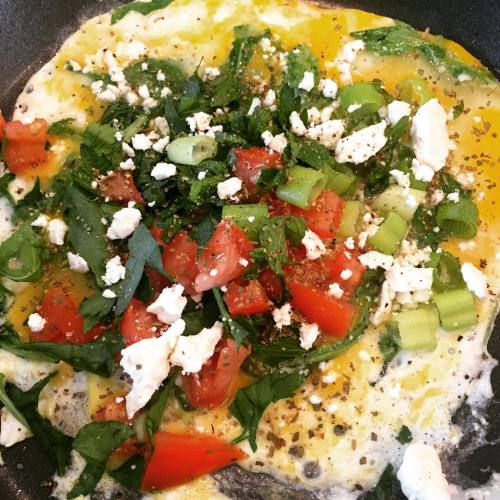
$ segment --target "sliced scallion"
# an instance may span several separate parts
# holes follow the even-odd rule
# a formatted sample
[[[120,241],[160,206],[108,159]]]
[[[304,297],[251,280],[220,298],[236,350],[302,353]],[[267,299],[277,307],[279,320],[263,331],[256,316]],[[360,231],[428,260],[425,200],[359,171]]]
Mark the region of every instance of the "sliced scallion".
[[[360,215],[361,211],[361,202],[356,200],[349,200],[345,201],[344,208],[342,215],[342,220],[339,228],[337,233],[339,237],[346,238],[357,234],[356,225]]]
[[[241,229],[242,229],[251,240],[256,240],[258,236],[258,231],[264,221],[269,217],[268,208],[266,204],[261,203],[259,204],[231,205],[225,205],[222,210],[222,218],[230,218]]]
[[[468,290],[462,289],[445,292],[433,295],[433,300],[437,307],[439,314],[442,327],[446,330],[451,331],[465,329],[477,323],[477,317],[475,307],[475,300],[473,294]]]
[[[355,183],[357,178],[353,171],[347,166],[344,167],[344,171],[338,171],[327,165],[321,169],[326,178],[326,188],[336,192],[341,195],[345,194]]]
[[[401,82],[401,99],[411,104],[415,104],[421,106],[434,97],[434,96],[428,87],[426,81],[420,77],[414,76],[406,79]]]
[[[439,324],[439,317],[437,309],[432,307],[424,307],[395,314],[391,320],[398,325],[399,337],[398,342],[402,350],[415,350],[420,349],[431,350],[435,349],[437,342],[436,335]]]
[[[424,202],[427,192],[414,189],[405,190],[402,186],[396,185],[392,185],[384,191],[373,201],[372,206],[374,209],[382,213],[385,213],[393,211],[399,214],[405,221],[410,222],[412,219],[419,205],[420,205]]]
[[[406,233],[408,228],[406,221],[401,216],[395,212],[390,212],[384,221],[379,227],[378,231],[372,236],[368,237],[368,244],[375,249],[383,253],[391,255],[395,253]]]
[[[313,169],[300,166],[294,166],[289,170],[288,181],[286,184],[278,186],[276,193],[278,198],[291,204],[307,210],[310,206],[323,190],[326,184],[326,176],[321,172]]]
[[[358,82],[342,88],[339,93],[339,98],[341,107],[344,112],[348,112],[348,108],[353,105],[356,106],[361,106],[368,113],[374,113],[380,108],[385,105],[385,99],[374,84],[367,82]]]
[[[438,207],[436,215],[436,221],[442,233],[454,237],[464,239],[471,239],[477,234],[478,210],[476,204],[469,199],[461,197],[458,202],[448,201],[442,202]]]
[[[435,253],[431,256],[431,260],[425,266],[433,268],[433,290],[438,293],[461,288],[465,285],[460,268],[460,264],[457,258],[449,252],[443,251],[440,253]]]
[[[167,148],[168,159],[173,162],[188,165],[197,165],[202,161],[206,159],[212,158],[216,155],[217,149],[217,143],[214,138],[204,135],[197,135],[193,136],[176,138]]]

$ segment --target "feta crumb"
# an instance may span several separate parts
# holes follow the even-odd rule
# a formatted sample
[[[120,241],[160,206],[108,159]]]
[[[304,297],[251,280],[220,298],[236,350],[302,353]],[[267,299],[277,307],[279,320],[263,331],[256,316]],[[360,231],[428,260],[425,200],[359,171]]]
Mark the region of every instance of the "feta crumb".
[[[335,372],[331,372],[326,375],[321,377],[322,382],[326,384],[330,384],[334,383],[337,379],[337,375]]]
[[[384,254],[380,252],[374,251],[370,251],[364,254],[363,254],[358,257],[359,261],[366,267],[370,269],[375,269],[380,267],[386,270],[390,269],[393,264],[394,260],[393,256]]]
[[[121,256],[117,255],[106,262],[105,271],[105,275],[101,277],[104,282],[107,286],[110,286],[125,278],[126,268],[121,264]]]
[[[114,213],[112,221],[107,231],[107,235],[111,240],[124,239],[133,233],[138,226],[142,218],[141,212],[135,208],[126,207],[126,208],[121,209]]]
[[[210,275],[210,276],[214,277],[218,274],[218,270],[214,268],[215,269],[211,269],[209,273]]]
[[[274,90],[273,89],[269,89],[263,99],[262,104],[267,107],[272,107],[276,102],[276,94]]]
[[[172,286],[164,288],[155,302],[148,306],[147,311],[155,314],[161,322],[168,324],[172,324],[181,318],[184,309],[187,303],[187,298],[183,296],[184,288],[181,284],[176,284]]]
[[[276,328],[281,329],[285,326],[291,326],[291,307],[290,303],[286,303],[280,308],[275,308],[272,312],[273,319],[275,323]]]
[[[261,106],[261,101],[258,97],[254,97],[252,100],[250,107],[247,113],[247,116],[252,116],[256,108]]]
[[[387,105],[387,114],[386,119],[389,125],[393,126],[397,124],[401,118],[405,117],[410,115],[411,111],[411,106],[407,102],[395,100]]]
[[[239,261],[238,261],[241,266],[246,267],[249,265],[249,261],[247,259],[241,258],[240,257]]]
[[[292,133],[293,133],[298,136],[302,136],[306,134],[307,130],[306,126],[305,125],[299,115],[296,111],[293,111],[290,116],[289,119],[290,124]]]
[[[127,154],[130,158],[134,158],[135,156],[135,152],[133,148],[129,145],[126,143],[122,143],[122,149],[125,154]]]
[[[391,268],[386,273],[386,278],[389,283],[391,289],[395,292],[412,292],[417,291],[430,290],[432,286],[433,276],[433,272],[432,268],[423,268],[415,267],[406,263],[395,262]]]
[[[328,79],[321,79],[319,83],[319,87],[320,91],[322,91],[324,97],[334,99],[337,93],[338,88],[336,82],[331,79],[327,78]]]
[[[322,402],[322,398],[319,396],[315,394],[312,394],[309,398],[309,402],[314,405],[320,404]]]
[[[169,136],[167,136],[160,139],[152,145],[153,150],[159,153],[165,152],[164,151],[170,140]]]
[[[9,447],[26,439],[32,435],[30,431],[9,412],[5,407],[0,410],[0,445],[7,447]]]
[[[237,177],[232,177],[217,184],[217,193],[219,198],[223,199],[231,198],[242,189],[242,181]]]
[[[134,135],[132,139],[132,145],[135,150],[144,151],[145,151],[151,148],[152,144],[151,140],[144,134],[143,133],[139,133],[139,134]]]
[[[49,222],[49,218],[44,214],[40,214],[35,220],[31,222],[31,226],[36,227],[46,228],[47,227]]]
[[[358,53],[364,50],[365,45],[362,40],[354,40],[345,44],[336,60],[336,64],[338,68],[341,79],[343,83],[352,83],[351,68],[351,63],[353,63]]]
[[[306,257],[310,260],[315,260],[321,257],[326,252],[326,248],[320,237],[312,231],[308,229],[305,233],[304,237],[301,241],[304,246],[306,250]]]
[[[112,299],[117,297],[117,295],[110,289],[106,289],[102,292],[102,296],[105,298]]]
[[[215,67],[205,67],[203,71],[202,77],[203,81],[209,81],[213,80],[219,76],[221,75],[219,68]]]
[[[352,271],[348,269],[344,269],[340,274],[340,278],[345,281],[349,280],[352,276],[353,275]]]
[[[464,263],[461,267],[461,272],[464,280],[468,289],[473,293],[480,299],[482,299],[486,296],[487,292],[487,281],[485,276],[482,271],[470,263]]]
[[[437,189],[433,191],[432,190],[430,197],[430,204],[431,206],[435,206],[439,204],[445,198],[445,194],[442,190],[438,189]]]
[[[151,176],[155,179],[159,181],[164,180],[170,177],[175,176],[177,171],[175,164],[161,162],[156,164],[153,168],[151,172]]]
[[[164,82],[166,80],[166,76],[164,72],[160,69],[157,73],[156,76],[156,80],[160,82]]]
[[[434,170],[430,167],[422,163],[418,160],[415,157],[412,161],[411,170],[416,180],[427,182],[431,182],[435,174]]]
[[[161,135],[162,136],[168,136],[170,133],[170,128],[168,122],[165,117],[161,116],[154,118],[153,122],[156,129]]]
[[[449,193],[447,196],[447,198],[450,202],[451,201],[455,203],[458,203],[460,196],[458,191],[454,191],[456,192]]]
[[[210,127],[212,116],[206,113],[202,112],[198,112],[189,117],[185,119],[192,133],[197,131],[202,132],[206,132]]]
[[[283,153],[284,150],[288,144],[286,136],[284,133],[279,134],[275,136],[269,131],[266,131],[261,134],[261,137],[266,147],[269,147],[270,149],[279,153]]]
[[[306,133],[306,137],[310,139],[316,140],[326,147],[331,150],[335,150],[340,138],[344,131],[344,125],[342,120],[327,120],[322,123],[309,128]]]
[[[200,171],[197,176],[198,180],[202,180],[206,178],[207,172],[205,171]]]
[[[408,174],[406,174],[400,170],[396,169],[393,169],[389,171],[389,173],[395,180],[397,184],[405,189],[409,189],[410,185],[410,179]]]
[[[136,166],[132,158],[128,158],[127,160],[120,162],[119,167],[122,170],[128,171],[132,171],[136,169]]]
[[[202,367],[212,356],[218,343],[222,336],[223,332],[223,324],[217,320],[211,328],[205,328],[195,335],[185,336],[180,336],[170,359],[172,364],[181,367],[183,373],[198,373]]]
[[[302,80],[298,83],[298,88],[307,92],[310,92],[314,87],[315,82],[314,81],[314,75],[313,73],[309,71],[305,71]]]
[[[348,106],[347,111],[348,113],[352,113],[361,108],[363,106],[360,104],[352,104]]]
[[[343,296],[344,292],[340,285],[336,282],[329,285],[329,287],[328,294],[334,297],[339,299]]]
[[[472,79],[471,75],[462,72],[458,75],[457,80],[460,84],[461,83],[468,81],[471,81]]]
[[[32,313],[28,318],[27,324],[28,326],[32,332],[39,332],[43,330],[46,324],[46,319],[42,317],[39,313]]]
[[[315,323],[311,324],[303,323],[300,327],[299,333],[300,337],[300,346],[304,349],[308,350],[311,349],[314,343],[319,335],[319,326]]]
[[[352,163],[359,164],[364,162],[373,156],[385,146],[387,139],[385,132],[387,125],[386,121],[382,121],[377,124],[364,128],[354,132],[350,135],[339,140],[336,146],[335,153],[336,160],[341,163]]]
[[[67,225],[62,219],[56,218],[51,220],[48,224],[48,238],[50,243],[60,246],[64,245],[65,236],[68,230]]]
[[[75,254],[71,252],[67,252],[67,258],[69,266],[69,269],[73,271],[81,274],[85,274],[89,271],[89,267],[85,259],[80,256],[79,254]]]
[[[345,240],[344,245],[347,249],[353,250],[355,247],[355,241],[353,237],[349,237]]]

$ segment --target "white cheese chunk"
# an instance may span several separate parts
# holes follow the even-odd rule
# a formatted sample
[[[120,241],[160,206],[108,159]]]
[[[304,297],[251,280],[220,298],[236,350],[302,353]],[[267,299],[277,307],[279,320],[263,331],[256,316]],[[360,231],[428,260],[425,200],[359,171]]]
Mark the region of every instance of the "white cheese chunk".
[[[394,257],[375,251],[370,251],[364,254],[363,254],[358,257],[359,261],[366,267],[370,269],[375,269],[379,267],[387,270],[391,267],[394,261]]]
[[[468,289],[473,293],[479,298],[481,299],[485,297],[487,293],[487,281],[485,276],[482,271],[470,263],[464,263],[461,267],[461,272],[464,280]]]
[[[181,367],[183,373],[198,373],[202,367],[212,356],[218,343],[222,336],[223,332],[223,324],[218,321],[210,328],[205,328],[199,333],[195,335],[185,336],[181,336],[178,340],[175,349],[172,354],[170,359],[172,364]]]
[[[190,117],[186,118],[186,122],[190,128],[191,132],[203,132],[207,131],[210,127],[212,116],[204,112],[197,112]]]
[[[441,463],[438,455],[436,451],[432,446],[420,443],[412,443],[406,448],[402,464],[398,471],[397,476],[400,482],[403,493],[411,500],[450,500],[450,495],[446,479],[442,471]]]
[[[314,87],[314,75],[313,73],[309,71],[305,71],[302,80],[298,83],[298,88],[307,92],[310,92]]]
[[[126,208],[121,209],[114,213],[112,222],[107,231],[107,237],[113,240],[126,238],[133,233],[138,226],[142,218],[141,212],[135,208],[126,207]]]
[[[151,140],[145,134],[141,133],[137,134],[132,137],[132,145],[134,150],[143,151],[145,151],[151,148],[152,144]]]
[[[389,125],[393,126],[402,118],[410,115],[411,111],[411,105],[404,101],[395,100],[387,105],[387,114],[386,119]]]
[[[217,184],[217,193],[219,198],[222,199],[232,198],[237,193],[241,190],[242,186],[242,181],[237,177],[232,177]]]
[[[317,234],[312,231],[308,229],[305,233],[303,238],[301,241],[304,246],[306,250],[306,257],[310,260],[315,260],[321,257],[326,252],[326,248],[322,240]]]
[[[276,94],[274,90],[273,89],[269,89],[265,95],[262,104],[267,107],[271,107],[275,105],[276,101]]]
[[[344,292],[342,288],[337,282],[330,284],[329,287],[328,294],[334,297],[339,299],[343,296]]]
[[[77,273],[84,274],[88,272],[89,268],[87,263],[85,259],[80,256],[79,254],[75,254],[71,252],[67,252],[67,257],[69,269]]]
[[[285,149],[288,143],[285,133],[277,134],[275,137],[270,131],[266,131],[261,134],[261,137],[266,147],[269,147],[270,149],[279,153],[283,153],[284,149]]]
[[[302,323],[299,330],[300,340],[300,346],[304,349],[308,350],[311,349],[314,343],[319,335],[319,328],[316,323],[310,324]]]
[[[105,271],[105,275],[101,278],[107,286],[110,286],[125,278],[126,268],[121,264],[121,256],[117,255],[106,262]]]
[[[298,136],[302,136],[306,134],[307,130],[306,126],[305,125],[299,115],[296,111],[293,111],[290,115],[289,120],[292,133],[293,133]]]
[[[422,105],[417,111],[413,119],[411,129],[411,138],[414,151],[417,160],[423,164],[431,168],[435,172],[441,170],[445,165],[450,147],[450,142],[446,125],[447,116],[445,111],[437,99],[434,98]]]
[[[273,319],[277,328],[281,330],[285,326],[291,326],[291,307],[290,303],[286,303],[280,308],[275,308],[272,312]]]
[[[161,162],[156,164],[153,168],[151,172],[151,176],[155,179],[160,181],[176,175],[177,170],[175,164]]]
[[[185,328],[184,320],[178,320],[158,338],[151,338],[142,340],[131,345],[121,351],[122,358],[120,364],[125,372],[132,378],[132,386],[130,391],[126,396],[126,406],[128,418],[132,418],[136,412],[146,405],[154,393],[160,386],[163,380],[167,377],[170,370],[169,358]]]
[[[406,189],[409,189],[410,185],[410,179],[408,174],[406,174],[400,170],[396,169],[393,169],[389,171],[390,174],[395,180],[398,185]]]
[[[181,318],[184,309],[187,303],[187,298],[183,296],[184,288],[181,284],[176,284],[172,286],[164,288],[154,303],[148,306],[147,311],[156,315],[161,322],[168,324],[172,324]]]
[[[102,296],[105,298],[112,299],[117,297],[116,293],[114,292],[110,289],[104,289],[102,293]]]
[[[386,278],[391,288],[395,292],[412,292],[417,291],[430,290],[432,286],[433,276],[433,268],[420,268],[409,265],[405,263],[395,263],[386,273]]]
[[[251,104],[247,113],[247,116],[252,116],[257,107],[261,106],[261,101],[259,98],[255,97],[252,100]]]
[[[35,220],[31,222],[31,226],[36,227],[45,228],[47,227],[49,222],[49,218],[44,214],[40,214]]]
[[[30,431],[20,422],[4,407],[0,411],[0,445],[7,447],[9,447],[26,439],[32,435]]]
[[[203,81],[209,81],[213,80],[219,76],[221,75],[219,68],[215,67],[205,67],[203,71],[202,77]]]
[[[385,135],[385,131],[387,124],[384,120],[377,124],[364,128],[354,132],[350,135],[339,140],[336,146],[335,152],[336,160],[341,163],[346,163],[346,162],[358,164],[363,163],[373,156],[385,146],[387,139]]]
[[[329,98],[334,99],[337,93],[338,88],[336,82],[331,79],[327,78],[325,79],[321,79],[319,83],[319,87],[323,94],[323,96]]]
[[[46,319],[42,317],[39,313],[33,313],[28,317],[28,321],[27,324],[31,331],[34,332],[39,332],[43,330],[46,324]]]
[[[128,171],[132,171],[136,169],[136,166],[132,158],[129,158],[124,161],[120,162],[119,167],[122,170]]]
[[[434,176],[434,170],[430,167],[422,163],[418,160],[415,157],[412,161],[411,170],[416,180],[427,182],[431,182]]]
[[[326,147],[331,150],[335,150],[338,142],[344,131],[344,124],[342,120],[327,120],[322,123],[309,128],[306,133],[306,137],[310,139],[316,140]]]
[[[48,232],[48,238],[50,243],[60,246],[64,245],[65,236],[68,230],[67,224],[61,219],[55,218],[50,221],[47,228]]]

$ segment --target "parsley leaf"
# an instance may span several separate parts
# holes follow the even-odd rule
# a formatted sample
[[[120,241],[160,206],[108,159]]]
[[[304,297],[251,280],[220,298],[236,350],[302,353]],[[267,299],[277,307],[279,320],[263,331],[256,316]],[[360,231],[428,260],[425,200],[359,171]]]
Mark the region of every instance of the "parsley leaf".
[[[111,24],[114,24],[120,20],[124,17],[130,12],[134,11],[138,12],[143,15],[146,15],[156,10],[158,10],[168,6],[174,0],[152,0],[149,2],[137,1],[126,4],[115,9],[112,14],[111,20]]]
[[[405,425],[403,425],[398,433],[397,437],[395,438],[402,444],[406,444],[412,441],[413,437],[411,432],[409,428]]]
[[[77,482],[73,488],[68,494],[69,499],[84,495],[91,493],[94,489],[105,470],[106,462],[113,451],[122,443],[134,434],[133,428],[121,422],[115,421],[105,421],[103,422],[93,422],[88,424],[81,428],[73,442],[73,449],[82,455],[87,463]]]
[[[271,373],[265,376],[252,385],[238,390],[234,400],[229,408],[231,413],[240,423],[244,429],[241,435],[234,440],[235,443],[248,439],[250,445],[253,451],[257,450],[256,438],[257,430],[260,418],[269,405],[281,399],[293,397],[294,393],[302,384],[305,380],[306,374],[295,371],[290,373],[282,372]]]
[[[462,98],[458,103],[458,104],[453,107],[453,118],[456,119],[463,113],[464,109],[464,102]]]
[[[13,401],[11,400],[6,391],[6,384],[5,375],[2,373],[0,373],[0,401],[7,410],[25,427],[30,430],[30,427],[28,423],[21,412],[17,409]]]
[[[285,81],[294,91],[297,95],[299,91],[298,87],[303,78],[306,71],[313,73],[315,85],[319,82],[319,64],[317,59],[308,46],[300,45],[293,50],[289,52],[287,59],[287,69],[285,77]]]
[[[74,120],[70,118],[67,118],[56,122],[51,125],[48,130],[48,135],[64,136],[65,135],[74,136],[78,137],[82,135],[82,131],[73,126]]]
[[[389,463],[384,470],[377,484],[373,489],[361,496],[359,500],[405,500],[406,496],[402,492],[400,484],[393,466]]]
[[[145,458],[141,455],[134,455],[119,467],[111,471],[108,471],[108,475],[125,487],[131,490],[140,490],[141,482],[145,467]]]
[[[116,129],[109,125],[95,122],[88,126],[83,134],[80,149],[80,154],[82,162],[103,172],[114,169],[121,160],[122,156],[121,144],[116,141],[115,137]]]
[[[284,336],[269,344],[256,343],[252,345],[252,349],[251,356],[268,366],[272,367],[276,367],[283,362],[290,360],[292,360],[304,355],[306,351],[300,346],[300,342],[296,337],[288,336]]]
[[[296,160],[300,160],[310,166],[318,170],[328,165],[333,165],[335,163],[328,149],[317,141],[310,139],[297,137],[293,133],[288,135],[292,155]]]
[[[385,333],[380,337],[378,344],[381,353],[383,358],[383,363],[382,374],[384,374],[388,365],[394,358],[400,350],[399,345],[396,339],[397,329],[389,327]]]

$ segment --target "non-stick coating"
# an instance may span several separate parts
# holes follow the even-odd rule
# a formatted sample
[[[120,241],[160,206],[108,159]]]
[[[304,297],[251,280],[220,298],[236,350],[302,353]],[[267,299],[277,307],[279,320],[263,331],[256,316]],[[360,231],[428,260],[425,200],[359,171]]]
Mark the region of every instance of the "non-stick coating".
[[[76,29],[82,21],[124,2],[119,0],[0,0],[0,107],[6,116],[10,116],[16,98],[31,75],[50,59],[64,39]],[[439,33],[462,44],[499,76],[500,72],[500,0],[375,0],[347,1],[331,2],[339,5],[363,9],[405,21],[422,30],[428,27],[434,33]],[[53,466],[38,445],[32,439],[1,452],[6,465],[0,467],[0,500],[46,500],[50,494],[50,486],[47,481],[52,474]],[[228,470],[217,475],[223,491],[233,498],[268,500],[272,491],[281,499],[315,498],[314,494],[287,490],[279,493],[281,486],[268,477],[258,477],[254,479],[237,470]],[[484,481],[489,476],[483,472],[491,468],[500,471],[500,446],[489,445],[479,449],[460,464],[460,471],[478,480]],[[492,376],[495,395],[486,412],[489,423],[487,439],[492,442],[500,437],[500,370],[497,366]],[[488,347],[491,354],[500,359],[500,325],[499,321]],[[457,423],[467,421],[470,415],[465,404],[456,417]],[[125,491],[120,497],[133,498],[138,496]]]

